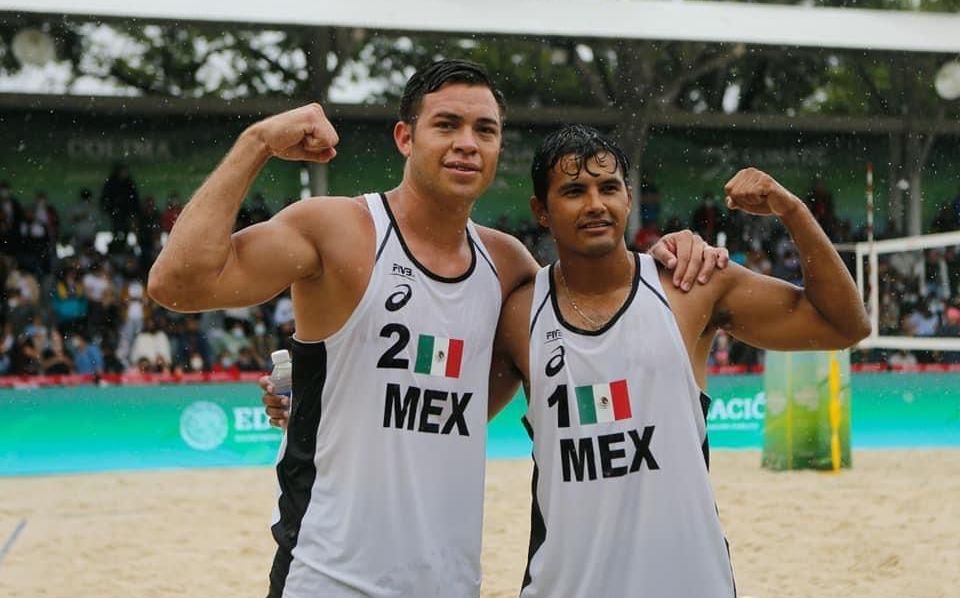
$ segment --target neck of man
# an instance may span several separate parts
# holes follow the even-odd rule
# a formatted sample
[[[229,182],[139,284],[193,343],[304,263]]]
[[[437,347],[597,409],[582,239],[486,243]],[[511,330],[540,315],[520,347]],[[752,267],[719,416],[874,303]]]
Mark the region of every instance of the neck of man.
[[[621,245],[607,253],[597,256],[578,254],[562,250],[558,250],[560,266],[567,288],[578,296],[587,297],[601,297],[632,285],[635,259],[633,254],[626,249],[625,245]]]
[[[403,236],[408,243],[421,242],[445,251],[457,251],[466,244],[466,227],[473,205],[472,201],[468,203],[453,197],[447,200],[420,191],[406,183],[387,193],[388,202]]]

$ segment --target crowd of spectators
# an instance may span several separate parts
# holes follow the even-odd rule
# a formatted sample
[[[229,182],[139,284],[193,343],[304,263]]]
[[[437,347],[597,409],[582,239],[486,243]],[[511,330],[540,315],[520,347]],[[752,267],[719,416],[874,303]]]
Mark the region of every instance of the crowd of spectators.
[[[76,374],[131,374],[236,371],[260,372],[268,368],[271,351],[288,347],[294,326],[291,300],[286,293],[261,306],[186,315],[166,310],[151,301],[145,292],[148,270],[183,206],[179,193],[170,191],[162,208],[152,195],[141,196],[127,165],[115,164],[100,190],[82,189],[61,213],[41,189],[27,203],[16,196],[7,181],[0,181],[0,279],[5,299],[0,306],[0,376]],[[882,255],[879,264],[879,327],[881,335],[960,337],[960,255],[957,245],[918,251]],[[796,248],[777,220],[728,211],[712,193],[704,193],[687,221],[674,216],[661,223],[660,191],[652,180],[645,176],[641,188],[641,225],[631,241],[635,250],[646,250],[664,233],[689,227],[711,243],[728,247],[732,260],[753,270],[799,284],[803,278]],[[837,217],[831,194],[823,180],[814,181],[805,201],[834,243],[847,244],[865,239],[865,231]],[[960,363],[960,352],[870,350],[854,352],[853,361],[889,364],[895,368],[927,363]],[[762,353],[721,331],[709,359],[712,366],[753,368],[762,364]],[[533,222],[513,228],[505,219],[495,224],[519,237],[542,264],[557,258],[550,238]],[[255,193],[243,206],[236,225],[238,229],[270,218],[272,213],[263,194]],[[936,232],[960,229],[960,195],[940,208],[930,228]],[[899,236],[891,226],[880,236]],[[853,253],[844,253],[852,270]]]
[[[651,178],[644,175],[641,186],[641,224],[632,240],[633,247],[643,252],[664,234],[686,228],[695,231],[711,244],[727,246],[732,260],[752,270],[802,285],[801,263],[796,249],[785,229],[776,218],[752,216],[739,211],[728,211],[712,192],[704,192],[687,220],[673,215],[661,223],[661,193]],[[956,245],[918,251],[883,254],[879,259],[880,334],[885,336],[960,337],[960,252]],[[866,240],[866,227],[854,227],[850,221],[838,217],[832,193],[824,180],[818,178],[813,181],[804,200],[830,239],[840,248],[849,248],[853,243]],[[852,352],[853,362],[884,364],[897,368],[933,363],[960,364],[960,351],[898,351],[878,349]],[[709,364],[721,369],[729,366],[751,368],[762,365],[763,353],[721,331],[716,337]],[[518,227],[514,232],[544,264],[554,258],[548,236],[534,224]],[[946,232],[960,229],[960,197],[959,193],[956,198],[943,202],[930,228],[930,232]],[[890,238],[902,236],[895,225],[887,224],[877,238]],[[840,252],[853,274],[855,267],[855,254],[845,249]]]
[[[183,207],[178,192],[170,192],[162,209],[153,196],[141,194],[126,164],[116,164],[100,190],[84,189],[60,212],[43,191],[36,191],[31,201],[20,200],[7,181],[0,181],[0,279],[5,299],[0,307],[0,376],[89,374],[97,377],[106,374],[166,374],[227,371],[263,372],[269,367],[269,355],[275,349],[288,346],[293,330],[292,304],[287,293],[259,307],[190,314],[173,313],[152,302],[145,292],[148,270]],[[259,192],[246,202],[237,223],[238,229],[270,218],[272,212]]]

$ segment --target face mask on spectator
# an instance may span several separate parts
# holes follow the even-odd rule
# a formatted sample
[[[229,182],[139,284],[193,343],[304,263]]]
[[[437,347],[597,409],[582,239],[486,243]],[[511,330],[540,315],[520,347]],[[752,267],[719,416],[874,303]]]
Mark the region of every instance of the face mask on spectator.
[[[198,356],[193,356],[190,360],[190,366],[192,370],[197,371],[201,371],[203,368],[203,361],[202,357]]]
[[[257,336],[263,335],[266,331],[266,328],[264,324],[258,322],[254,327],[254,331]]]
[[[244,338],[245,335],[242,327],[235,327],[232,329],[232,333],[235,338],[240,339]]]

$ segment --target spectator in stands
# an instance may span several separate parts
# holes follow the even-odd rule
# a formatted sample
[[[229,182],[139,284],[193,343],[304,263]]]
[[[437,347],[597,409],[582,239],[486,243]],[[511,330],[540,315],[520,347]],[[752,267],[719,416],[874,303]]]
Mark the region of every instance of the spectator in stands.
[[[648,221],[643,223],[634,236],[632,246],[635,251],[640,252],[645,252],[659,241],[661,235],[657,221]],[[549,262],[540,262],[543,263],[551,263]]]
[[[128,357],[135,337],[143,330],[146,319],[150,317],[149,303],[145,296],[143,283],[137,279],[130,279],[125,282],[120,294],[120,303],[122,323],[119,333],[118,352],[122,359]]]
[[[936,313],[931,309],[931,297],[923,297],[914,309],[906,316],[905,331],[910,336],[930,337],[935,336],[940,325],[940,321]]]
[[[214,351],[218,356],[227,355],[232,363],[236,361],[242,348],[252,348],[251,343],[246,330],[246,326],[244,321],[237,319],[231,319],[228,323],[226,334],[222,334],[215,338],[212,343]]]
[[[95,344],[91,344],[86,334],[82,332],[77,332],[72,336],[73,350],[73,360],[76,373],[80,374],[100,376],[104,373],[104,357],[102,352]]]
[[[20,238],[19,220],[0,207],[0,254],[8,256],[14,256],[18,254]],[[22,220],[22,214],[19,218]]]
[[[49,339],[49,344],[41,353],[41,366],[43,375],[67,375],[74,372],[74,368],[73,359],[70,353],[66,350],[63,336],[57,329],[51,331]]]
[[[9,255],[15,255],[17,250],[16,241],[19,237],[20,225],[24,219],[25,215],[22,205],[18,199],[14,194],[9,182],[5,180],[0,180],[0,211],[3,214],[2,219],[5,227],[9,227],[14,233],[8,238],[7,242],[14,242],[14,245],[0,246],[0,251]]]
[[[641,215],[641,226],[648,223],[658,224],[660,220],[661,194],[657,186],[648,173],[644,172],[641,176],[639,188],[640,207]]]
[[[263,311],[258,309],[254,313],[253,333],[250,338],[253,353],[266,360],[277,347],[277,341],[275,333],[270,330]]]
[[[53,292],[53,309],[57,328],[69,335],[85,329],[87,325],[88,307],[88,301],[77,270],[72,264],[66,264],[56,282]]]
[[[118,162],[113,167],[102,188],[100,200],[102,210],[110,219],[114,240],[122,243],[126,241],[127,233],[135,231],[137,218],[140,212],[140,199],[137,187],[131,176],[128,166],[124,163]]]
[[[175,191],[171,191],[168,196],[166,205],[160,220],[160,227],[162,232],[169,234],[176,220],[183,208],[182,202],[179,194]]]
[[[211,347],[206,334],[200,324],[200,316],[190,314],[183,317],[176,328],[177,332],[172,341],[175,347],[174,365],[186,371],[198,372],[210,370],[212,364],[212,354]],[[199,363],[195,360],[199,358]]]
[[[239,350],[234,364],[237,369],[242,372],[262,372],[266,371],[266,362],[258,355],[254,352],[250,346],[242,346]]]
[[[37,375],[42,373],[40,358],[40,351],[37,346],[38,342],[33,335],[27,334],[22,334],[17,339],[11,355],[11,366],[9,373],[13,375]]]
[[[64,222],[64,232],[67,242],[79,253],[94,244],[97,233],[105,228],[101,211],[93,200],[93,192],[87,188],[83,188],[79,193],[78,201],[74,202],[67,210]]]
[[[16,343],[16,338],[14,333],[12,324],[8,321],[3,323],[2,332],[2,337],[0,337],[0,376],[6,375],[10,372],[12,365],[12,356]]]
[[[123,374],[126,370],[126,366],[117,355],[116,346],[113,341],[107,340],[102,344],[103,362],[103,370],[104,374]]]
[[[19,265],[32,273],[41,280],[51,273],[52,263],[52,255],[51,251],[54,246],[54,240],[46,223],[39,219],[34,206],[30,206],[25,210],[23,219],[20,225],[18,235],[18,250],[16,256]]]
[[[806,198],[806,202],[814,216],[823,229],[831,240],[836,240],[837,232],[837,226],[834,201],[832,194],[827,187],[825,181],[819,176],[814,179],[811,189]]]
[[[44,306],[40,305],[41,292],[39,283],[36,277],[30,272],[19,268],[15,259],[11,257],[5,257],[6,266],[9,272],[6,279],[5,288],[7,300],[7,318],[13,327],[14,334],[20,334],[32,320],[43,312]]]
[[[905,349],[898,349],[888,357],[888,365],[894,369],[909,369],[918,365],[918,359],[912,352]]]
[[[84,291],[87,301],[87,330],[92,338],[103,338],[118,327],[120,310],[117,289],[116,291],[110,271],[111,267],[108,261],[101,259],[92,265],[91,270],[84,274],[82,281]]]
[[[767,255],[763,250],[760,241],[752,241],[750,248],[746,255],[746,259],[743,265],[749,269],[755,272],[766,275],[772,275],[772,263]]]
[[[701,201],[694,210],[690,222],[690,229],[697,233],[708,243],[714,245],[717,243],[717,236],[724,228],[725,215],[723,209],[718,205],[714,193],[710,192],[704,192],[701,197]]]
[[[947,263],[943,249],[939,248],[929,248],[924,251],[923,276],[918,278],[919,286],[919,293],[923,296],[932,296],[944,300],[949,299],[951,295],[950,280]]]
[[[708,365],[714,367],[723,367],[731,365],[729,347],[730,349],[730,339],[724,330],[719,330],[715,337],[708,360]]]
[[[137,215],[136,231],[137,243],[140,249],[140,254],[139,258],[141,271],[147,272],[160,249],[161,225],[161,213],[155,202],[153,195],[145,195],[141,209]]]
[[[169,338],[165,332],[165,320],[156,315],[145,320],[143,329],[134,339],[129,359],[131,363],[136,364],[136,369],[142,372],[144,371],[143,361],[147,362],[146,371],[153,372],[167,372],[172,364],[172,350]]]
[[[58,212],[54,205],[50,202],[48,195],[45,190],[37,190],[34,197],[33,210],[37,219],[46,229],[51,240],[51,246],[48,250],[52,253],[55,252],[55,243],[59,240],[60,230],[60,217]]]
[[[945,337],[960,338],[960,306],[954,305],[950,305],[945,310],[943,323],[937,332],[937,336]],[[941,356],[942,363],[953,364],[960,363],[960,351],[944,351]]]

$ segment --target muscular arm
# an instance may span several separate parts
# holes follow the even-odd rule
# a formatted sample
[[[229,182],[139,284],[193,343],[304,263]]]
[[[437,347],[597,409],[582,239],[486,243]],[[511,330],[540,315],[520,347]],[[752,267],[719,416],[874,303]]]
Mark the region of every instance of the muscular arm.
[[[289,159],[327,161],[335,155],[336,135],[319,106],[311,105],[261,121],[244,131],[221,163],[201,186],[179,216],[167,242],[151,269],[147,286],[150,296],[164,306],[177,311],[194,311],[260,303],[274,296],[296,280],[315,274],[320,264],[317,248],[301,224],[305,206],[296,205],[280,213],[268,222],[231,234],[242,201],[266,161],[273,156]]]
[[[802,267],[804,284],[802,288],[774,278],[757,274],[735,264],[718,278],[724,282],[724,292],[719,296],[715,311],[717,323],[745,342],[763,348],[777,350],[823,350],[849,347],[870,333],[870,324],[855,284],[832,244],[801,200],[781,186],[768,175],[754,169],[746,169],[735,176],[726,186],[728,206],[757,214],[779,216],[791,235],[798,250]]]

